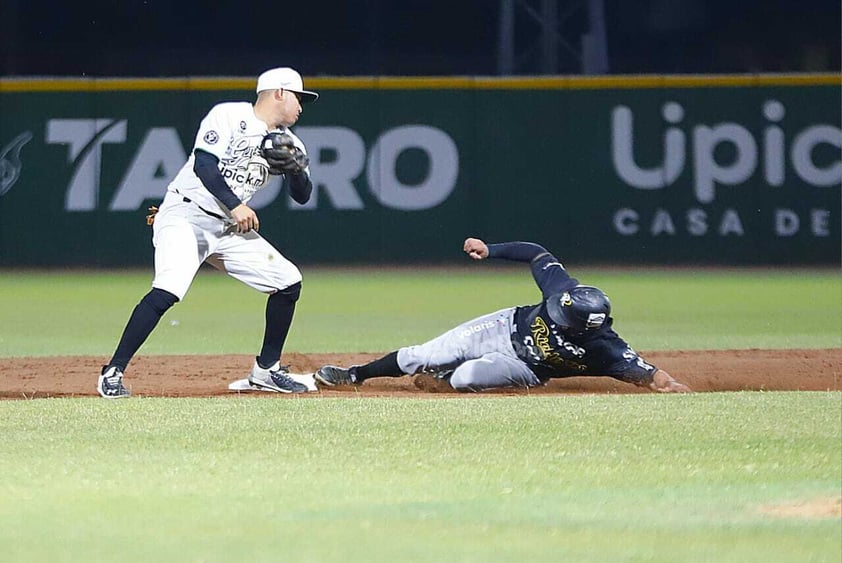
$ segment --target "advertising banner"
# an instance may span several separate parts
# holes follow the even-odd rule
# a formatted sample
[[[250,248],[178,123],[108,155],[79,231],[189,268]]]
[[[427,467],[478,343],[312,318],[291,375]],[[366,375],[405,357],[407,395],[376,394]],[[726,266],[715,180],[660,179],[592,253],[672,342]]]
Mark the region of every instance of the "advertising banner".
[[[579,263],[755,265],[839,265],[842,152],[839,75],[789,76],[463,79],[304,79],[307,86],[322,93],[318,102],[307,106],[294,130],[307,145],[315,190],[309,203],[300,206],[289,199],[277,178],[250,201],[261,218],[261,233],[296,263],[445,263],[461,261],[460,242],[469,235],[490,241],[535,240],[554,250],[563,259]],[[20,81],[0,80],[0,266],[123,266],[152,264],[151,230],[144,221],[148,206],[158,204],[192,148],[199,121],[216,102],[254,99],[252,79]]]

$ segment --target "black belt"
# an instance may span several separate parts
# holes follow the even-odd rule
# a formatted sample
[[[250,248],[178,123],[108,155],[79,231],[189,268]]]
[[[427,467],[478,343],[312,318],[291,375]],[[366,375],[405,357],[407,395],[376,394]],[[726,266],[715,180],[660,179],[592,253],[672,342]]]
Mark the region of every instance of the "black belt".
[[[209,211],[205,209],[185,196],[183,196],[183,202],[188,203],[194,203],[202,211],[206,214],[220,220],[224,220],[227,218],[220,215]]]

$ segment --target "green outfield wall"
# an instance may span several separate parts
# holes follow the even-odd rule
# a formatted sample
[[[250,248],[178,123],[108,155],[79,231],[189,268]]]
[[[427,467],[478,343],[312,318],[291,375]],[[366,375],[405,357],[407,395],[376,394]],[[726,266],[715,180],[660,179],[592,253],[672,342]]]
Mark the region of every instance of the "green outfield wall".
[[[472,234],[493,241],[516,239],[541,241],[568,262],[597,263],[839,265],[842,168],[841,79],[838,75],[484,79],[480,78],[304,78],[307,85],[323,94],[317,103],[307,106],[295,130],[308,146],[315,189],[312,200],[303,206],[292,203],[276,180],[252,201],[261,219],[261,232],[297,263],[387,263],[460,261],[461,239]],[[0,266],[151,265],[151,232],[145,223],[146,207],[158,203],[189,151],[200,119],[216,101],[253,99],[253,80],[240,78],[182,79],[0,80]]]

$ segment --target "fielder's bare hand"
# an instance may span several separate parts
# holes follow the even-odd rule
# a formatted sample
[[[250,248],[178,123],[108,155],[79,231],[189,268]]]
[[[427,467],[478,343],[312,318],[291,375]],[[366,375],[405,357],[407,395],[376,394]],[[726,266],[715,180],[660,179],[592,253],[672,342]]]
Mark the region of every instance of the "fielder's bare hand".
[[[481,260],[488,257],[488,247],[482,240],[474,238],[467,238],[464,243],[463,248],[464,252],[468,254],[472,259]]]
[[[237,232],[244,233],[251,230],[258,231],[259,229],[259,221],[256,213],[249,207],[245,204],[240,204],[231,211],[232,217],[237,224]]]

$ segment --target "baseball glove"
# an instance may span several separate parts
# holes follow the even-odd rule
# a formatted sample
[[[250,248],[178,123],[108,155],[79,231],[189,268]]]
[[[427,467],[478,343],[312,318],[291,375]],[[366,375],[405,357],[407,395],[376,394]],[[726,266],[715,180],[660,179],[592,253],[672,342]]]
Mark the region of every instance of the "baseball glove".
[[[269,132],[262,140],[259,150],[261,155],[269,165],[269,174],[278,175],[289,173],[297,174],[303,171],[309,164],[309,159],[299,147],[295,146],[292,136],[284,132]]]

